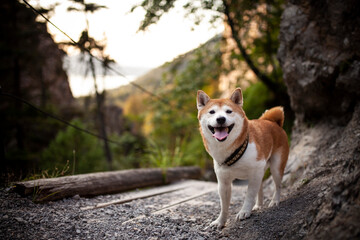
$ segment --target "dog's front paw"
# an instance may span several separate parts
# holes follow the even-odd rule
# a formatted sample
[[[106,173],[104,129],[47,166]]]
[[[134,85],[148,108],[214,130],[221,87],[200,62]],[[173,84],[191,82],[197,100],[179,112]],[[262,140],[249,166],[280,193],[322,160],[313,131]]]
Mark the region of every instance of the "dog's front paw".
[[[218,229],[219,230],[221,230],[225,225],[225,220],[223,220],[219,218],[217,220],[213,221],[210,225],[210,227],[214,227]]]
[[[262,208],[262,206],[260,205],[255,205],[253,208],[254,211],[261,210]]]
[[[237,214],[236,219],[238,221],[243,220],[250,217],[251,213],[251,211],[244,211],[242,210]]]

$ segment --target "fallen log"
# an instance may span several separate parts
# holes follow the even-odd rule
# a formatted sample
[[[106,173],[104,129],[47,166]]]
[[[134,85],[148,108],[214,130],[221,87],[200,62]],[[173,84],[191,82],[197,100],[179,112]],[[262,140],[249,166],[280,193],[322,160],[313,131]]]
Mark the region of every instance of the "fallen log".
[[[83,174],[47,179],[41,179],[15,183],[15,187],[14,190],[23,196],[33,195],[33,200],[37,202],[51,201],[78,195],[82,197],[90,197],[100,195],[117,193],[132,190],[137,188],[141,188],[166,184],[184,179],[199,179],[201,175],[201,170],[197,167],[177,167],[175,168],[169,168],[165,170],[160,168],[150,169],[136,169]]]

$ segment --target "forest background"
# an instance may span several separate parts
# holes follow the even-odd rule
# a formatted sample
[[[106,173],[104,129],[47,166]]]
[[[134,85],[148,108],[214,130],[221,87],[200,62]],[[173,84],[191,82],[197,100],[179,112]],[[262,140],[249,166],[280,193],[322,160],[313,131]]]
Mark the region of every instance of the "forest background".
[[[4,1],[1,5],[1,32],[4,37],[1,41],[1,87],[2,93],[0,106],[1,110],[2,171],[1,176],[2,183],[19,180],[110,170],[145,167],[159,167],[164,168],[172,166],[196,165],[206,169],[212,169],[212,161],[205,151],[198,129],[197,111],[195,102],[197,89],[202,89],[213,97],[225,97],[236,87],[242,87],[244,95],[244,109],[250,119],[259,117],[266,109],[275,105],[283,105],[287,114],[285,128],[290,136],[294,117],[282,77],[282,72],[276,56],[279,45],[278,39],[280,19],[284,6],[283,1],[222,1],[186,1],[183,6],[189,18],[193,19],[195,26],[202,18],[200,10],[212,11],[213,17],[210,21],[214,23],[220,18],[225,26],[224,33],[211,39],[200,47],[180,56],[149,72],[128,85],[109,91],[99,90],[95,79],[113,73],[110,69],[118,67],[111,57],[105,54],[106,43],[90,37],[86,27],[77,41],[55,43],[47,32],[46,24],[22,1]],[[63,68],[63,58],[68,48],[77,48],[81,56],[80,60],[86,67],[83,75],[91,75],[94,81],[95,95],[74,99],[71,93],[66,74]],[[141,8],[147,12],[138,30],[145,31],[151,24],[155,24],[164,14],[171,14],[175,1],[145,1],[132,9]],[[76,0],[72,0],[73,7],[68,11],[75,11],[86,16],[96,11],[104,11],[106,6]],[[95,137],[58,121],[35,110],[34,106],[54,116],[58,116],[79,128],[87,130],[111,141]],[[52,9],[36,9],[49,18],[56,9],[55,4]],[[12,96],[27,100],[32,106],[16,99]]]

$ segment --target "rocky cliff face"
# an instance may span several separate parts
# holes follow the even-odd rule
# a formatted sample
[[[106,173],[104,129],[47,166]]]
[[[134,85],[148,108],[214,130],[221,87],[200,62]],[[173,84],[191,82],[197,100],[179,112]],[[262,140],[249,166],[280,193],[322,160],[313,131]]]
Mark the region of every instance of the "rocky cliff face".
[[[300,1],[290,1],[283,14],[281,23],[280,44],[278,56],[282,66],[284,77],[291,100],[291,104],[298,117],[304,120],[325,118],[331,116],[336,116],[339,120],[348,121],[360,96],[360,81],[358,81],[360,74],[360,2],[355,0],[345,1],[304,0]]]
[[[355,0],[345,1],[332,0],[328,1],[303,0],[299,1],[291,0],[287,5],[282,17],[280,39],[281,44],[278,53],[278,57],[281,63],[285,80],[291,100],[291,105],[296,114],[296,121],[292,136],[291,149],[285,180],[291,198],[303,201],[305,206],[291,223],[291,230],[285,233],[284,238],[291,239],[305,238],[314,239],[327,239],[330,235],[332,239],[354,239],[360,237],[360,203],[359,199],[360,157],[360,28],[360,2]]]
[[[0,84],[2,92],[11,94],[21,98],[46,111],[55,113],[68,120],[73,116],[76,109],[75,101],[72,95],[62,60],[64,53],[53,40],[47,30],[45,23],[37,23],[35,13],[19,1],[9,0],[2,0],[0,6]],[[9,178],[18,176],[25,177],[27,169],[36,165],[42,149],[49,144],[49,139],[52,139],[63,125],[44,117],[26,104],[8,96],[0,96],[0,159],[1,163],[0,176],[0,184]]]
[[[51,104],[58,106],[62,109],[72,106],[74,102],[66,73],[63,68],[63,61],[64,53],[53,40],[47,30],[45,23],[36,22],[36,16],[33,11],[17,1],[7,0],[1,3],[0,9],[1,19],[0,30],[2,37],[0,41],[1,51],[1,55],[0,59],[2,75],[1,82],[2,90],[26,99],[38,106],[45,107],[43,106]]]
[[[67,108],[74,105],[75,101],[71,91],[69,83],[67,74],[63,68],[63,59],[65,54],[58,46],[47,31],[46,25],[40,25],[43,29],[42,33],[39,37],[38,52],[43,54],[41,55],[45,60],[42,66],[43,79],[46,83],[47,90],[49,93],[49,101],[55,104],[60,107],[64,112],[66,107]]]

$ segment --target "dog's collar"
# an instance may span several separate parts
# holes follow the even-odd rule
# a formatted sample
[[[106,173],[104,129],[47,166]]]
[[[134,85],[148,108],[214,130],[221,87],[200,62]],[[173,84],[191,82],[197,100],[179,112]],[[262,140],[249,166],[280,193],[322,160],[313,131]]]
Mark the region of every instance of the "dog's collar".
[[[221,165],[225,165],[230,166],[237,162],[243,155],[245,152],[247,148],[249,140],[249,135],[247,134],[246,138],[242,145],[233,152]]]

